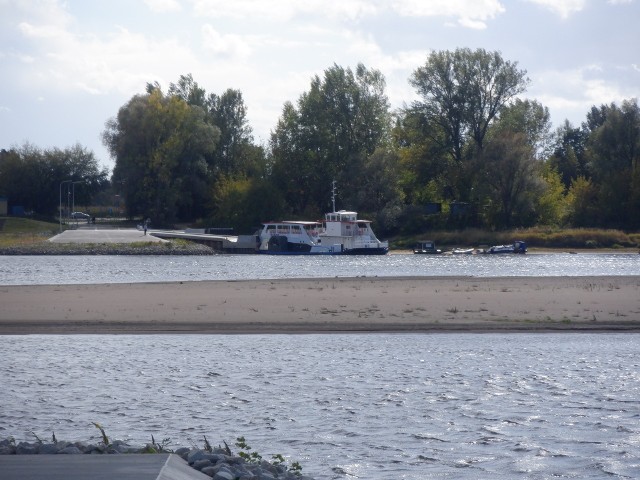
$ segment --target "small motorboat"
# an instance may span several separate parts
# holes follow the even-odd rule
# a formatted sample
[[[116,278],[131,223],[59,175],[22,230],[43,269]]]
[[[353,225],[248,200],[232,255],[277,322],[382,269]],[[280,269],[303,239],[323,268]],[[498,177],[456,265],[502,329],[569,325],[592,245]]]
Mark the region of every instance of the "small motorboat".
[[[417,242],[413,250],[413,254],[438,254],[442,253],[442,250],[436,248],[434,241],[430,240],[425,240]]]
[[[512,244],[508,245],[502,245],[492,246],[486,253],[493,254],[506,254],[508,253],[523,254],[527,252],[527,247],[525,241],[516,241]]]

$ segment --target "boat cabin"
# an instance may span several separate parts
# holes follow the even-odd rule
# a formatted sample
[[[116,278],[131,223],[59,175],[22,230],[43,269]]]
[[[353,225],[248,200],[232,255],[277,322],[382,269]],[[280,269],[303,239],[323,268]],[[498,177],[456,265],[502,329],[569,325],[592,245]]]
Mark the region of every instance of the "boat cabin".
[[[442,250],[436,249],[435,242],[431,240],[424,240],[416,243],[413,252],[416,254],[436,254],[441,253]]]
[[[340,210],[341,211],[325,213],[324,228],[324,235],[332,237],[344,237],[363,236],[367,235],[375,239],[375,236],[370,227],[370,221],[366,220],[358,220],[357,213],[352,211]]]

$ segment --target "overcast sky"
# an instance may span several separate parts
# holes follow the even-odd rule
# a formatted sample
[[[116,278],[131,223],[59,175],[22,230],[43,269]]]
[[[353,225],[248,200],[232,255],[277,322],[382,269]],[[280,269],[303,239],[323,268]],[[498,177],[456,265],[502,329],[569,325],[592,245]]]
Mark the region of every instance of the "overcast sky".
[[[505,60],[516,61],[521,69],[527,70],[531,83],[523,97],[537,100],[549,108],[555,128],[567,120],[578,127],[591,106],[640,97],[640,0],[106,0],[0,0],[0,148],[20,146],[27,141],[41,148],[68,147],[78,143],[94,151],[100,163],[112,169],[113,163],[100,139],[105,124],[133,95],[144,93],[147,82],[159,82],[164,91],[183,74],[191,73],[195,81],[209,93],[220,94],[229,87],[242,91],[250,122],[256,141],[266,143],[286,101],[295,102],[309,87],[311,78],[335,64],[354,69],[360,62],[385,74],[390,102],[395,109],[416,99],[408,80],[413,71],[424,64],[430,52],[465,47],[499,51]]]

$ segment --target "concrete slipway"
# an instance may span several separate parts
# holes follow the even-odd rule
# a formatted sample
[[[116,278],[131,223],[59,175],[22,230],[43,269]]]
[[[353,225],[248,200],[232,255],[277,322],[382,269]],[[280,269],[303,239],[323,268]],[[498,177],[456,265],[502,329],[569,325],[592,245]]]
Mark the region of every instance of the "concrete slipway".
[[[210,477],[190,467],[185,460],[174,454],[127,454],[97,455],[83,454],[75,455],[53,454],[39,454],[37,455],[0,455],[0,480],[211,480]]]

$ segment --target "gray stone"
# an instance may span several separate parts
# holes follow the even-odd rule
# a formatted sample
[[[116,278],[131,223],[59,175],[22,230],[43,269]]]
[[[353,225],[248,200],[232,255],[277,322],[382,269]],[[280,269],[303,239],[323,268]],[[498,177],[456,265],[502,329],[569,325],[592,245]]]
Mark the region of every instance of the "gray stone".
[[[204,468],[213,466],[213,464],[211,460],[207,459],[200,459],[191,464],[191,467],[198,470],[202,471]]]
[[[73,455],[77,454],[81,454],[83,453],[78,447],[74,446],[69,446],[57,452],[60,454],[73,454]]]
[[[20,442],[16,447],[16,454],[21,455],[37,454],[38,452],[38,445],[25,442]]]
[[[46,443],[48,444],[43,444],[39,445],[38,452],[40,454],[54,454],[58,452],[58,448],[56,444],[50,444]]]
[[[235,475],[231,472],[228,470],[219,470],[215,475],[212,480],[235,480]]]
[[[216,473],[215,468],[212,466],[208,467],[206,467],[201,470],[201,474],[202,473],[210,477],[214,477],[214,476]]]
[[[200,450],[191,450],[187,455],[187,459],[186,457],[187,462],[191,465],[196,462],[200,460],[206,459],[210,459],[209,458],[210,453]]]
[[[257,480],[258,478],[256,475],[251,472],[247,471],[248,472],[242,472],[238,477],[237,476],[238,480]]]
[[[187,447],[180,447],[182,448],[178,448],[174,453],[182,458],[186,461],[187,461],[188,454],[191,452],[191,449]]]

